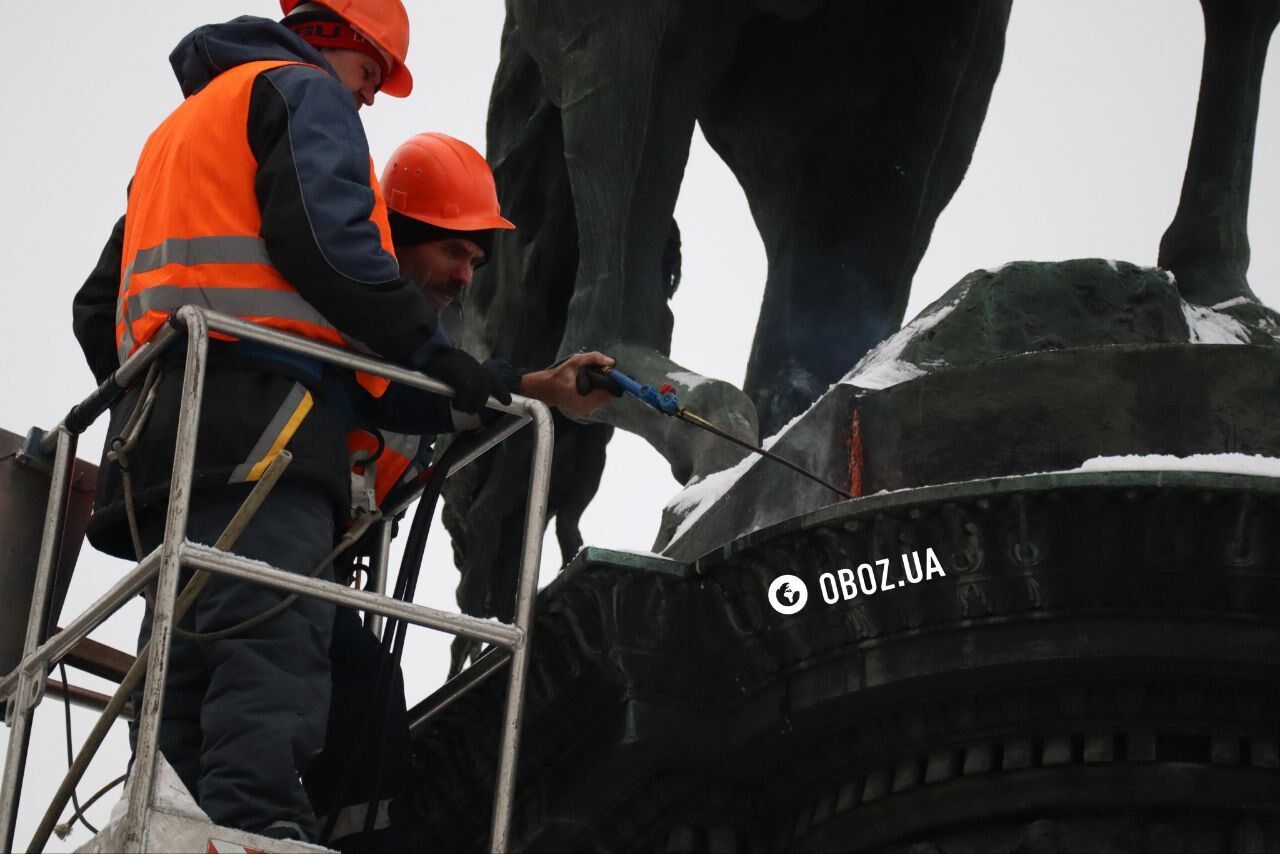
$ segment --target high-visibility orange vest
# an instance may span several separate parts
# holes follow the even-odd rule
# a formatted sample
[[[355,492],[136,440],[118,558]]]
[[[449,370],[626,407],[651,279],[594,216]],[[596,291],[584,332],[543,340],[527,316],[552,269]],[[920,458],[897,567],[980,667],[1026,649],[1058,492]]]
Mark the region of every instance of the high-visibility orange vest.
[[[371,459],[372,455],[378,452],[378,440],[365,430],[353,430],[348,435],[348,449],[354,473],[364,475],[373,466],[374,507],[381,507],[385,498],[395,486],[414,477],[423,470],[417,458],[422,439],[419,435],[401,434],[380,429],[384,443],[382,451],[375,459]]]
[[[284,65],[305,65],[299,62],[263,61],[242,64],[218,75],[203,90],[185,100],[150,136],[140,155],[127,208],[116,329],[117,349],[122,361],[156,333],[171,311],[190,303],[259,324],[360,352],[370,352],[362,344],[343,335],[306,301],[273,265],[260,233],[262,221],[254,184],[258,165],[248,143],[246,131],[252,87],[259,74]],[[370,160],[370,183],[376,200],[370,218],[380,232],[382,249],[394,255],[386,207]],[[389,383],[385,379],[358,372],[357,379],[374,396],[382,396]]]

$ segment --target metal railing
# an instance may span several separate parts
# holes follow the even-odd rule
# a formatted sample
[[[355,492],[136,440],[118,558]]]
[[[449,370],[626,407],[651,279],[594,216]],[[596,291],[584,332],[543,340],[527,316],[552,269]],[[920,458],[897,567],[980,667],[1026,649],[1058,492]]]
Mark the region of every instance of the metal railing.
[[[365,611],[375,632],[385,616],[488,643],[509,651],[512,665],[504,715],[490,845],[495,853],[508,848],[533,606],[541,555],[553,445],[553,425],[544,403],[515,395],[509,406],[490,400],[487,407],[517,416],[519,421],[499,425],[453,467],[457,470],[531,421],[536,432],[514,623],[506,624],[399,601],[384,595],[391,540],[390,522],[383,522],[371,571],[373,593],[294,574],[188,541],[186,531],[194,472],[195,448],[211,331],[284,349],[344,368],[363,371],[422,390],[452,396],[452,389],[413,370],[190,306],[178,309],[169,324],[131,356],[112,377],[76,407],[41,441],[42,452],[54,454],[50,493],[22,659],[15,670],[0,680],[0,694],[11,731],[0,789],[0,838],[6,851],[12,850],[34,709],[43,697],[47,668],[65,656],[76,644],[156,579],[150,655],[141,709],[132,783],[122,837],[130,851],[145,845],[153,801],[160,720],[180,571],[184,566],[224,574]],[[159,356],[185,338],[187,346],[175,452],[163,543],[53,637],[45,637],[64,514],[79,434],[112,405]]]

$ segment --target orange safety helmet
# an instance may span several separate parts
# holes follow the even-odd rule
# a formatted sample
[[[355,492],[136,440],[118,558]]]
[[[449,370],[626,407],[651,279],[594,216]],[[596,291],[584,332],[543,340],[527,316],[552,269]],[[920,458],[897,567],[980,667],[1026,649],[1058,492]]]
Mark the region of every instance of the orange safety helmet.
[[[389,209],[416,220],[454,231],[472,231],[492,229],[515,229],[514,225],[501,216],[493,174],[485,159],[468,144],[445,134],[432,132],[415,135],[394,151],[383,172],[381,186]]]
[[[365,35],[392,60],[391,68],[379,91],[395,97],[408,97],[413,87],[413,78],[405,64],[409,46],[410,25],[407,12],[401,0],[310,0],[331,10]],[[281,0],[282,11],[286,16],[305,0]]]

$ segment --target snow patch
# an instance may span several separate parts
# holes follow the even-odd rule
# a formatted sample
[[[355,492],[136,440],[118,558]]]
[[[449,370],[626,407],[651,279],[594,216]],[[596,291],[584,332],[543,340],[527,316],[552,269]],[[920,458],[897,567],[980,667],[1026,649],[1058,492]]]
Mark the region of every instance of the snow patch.
[[[1212,310],[1219,311],[1239,305],[1251,303],[1251,300],[1245,296],[1241,296],[1218,303],[1212,306]]]
[[[761,446],[763,449],[768,450],[787,432],[793,427],[803,418],[804,418],[817,402],[816,401],[803,412],[797,415],[784,425],[773,435],[764,439]],[[819,401],[823,398],[819,396]]]
[[[756,454],[750,454],[734,466],[692,481],[667,504],[667,509],[675,513],[687,513],[670,540],[668,547],[691,528],[693,524],[713,504],[726,494],[729,489],[753,466],[763,458]],[[794,417],[774,434],[763,441],[761,447],[767,451],[805,417],[817,402]]]
[[[1080,467],[1070,471],[1204,471],[1274,477],[1280,477],[1280,458],[1234,453],[1200,454],[1183,457],[1172,455],[1128,455],[1095,457],[1085,461]]]
[[[206,820],[210,820],[197,804],[188,789],[168,763],[164,762],[162,769],[158,769],[155,787],[155,801],[156,807],[171,814]]]
[[[927,371],[909,362],[898,360],[892,360],[882,364],[870,366],[848,383],[867,389],[880,390],[926,375]]]
[[[753,466],[763,458],[759,455],[750,453],[735,466],[693,480],[668,502],[666,509],[677,514],[686,514],[668,542],[668,548],[689,530],[697,520],[714,504]],[[789,431],[801,421],[824,396],[825,392],[816,401],[781,427],[777,432],[763,440],[760,447],[768,451]],[[827,391],[840,384],[836,382]],[[905,363],[900,363],[908,367],[915,368]]]
[[[1112,272],[1119,273],[1117,261],[1113,259],[1105,259],[1106,264],[1108,265]]]
[[[210,818],[200,808],[182,781],[162,754],[158,753],[154,785],[155,804],[158,809],[173,815],[211,822]],[[110,827],[120,824],[126,817],[130,795],[136,778],[131,774],[122,789],[120,797],[113,806],[107,824],[99,832],[104,832]]]
[[[953,311],[967,293],[967,287],[952,302],[914,320],[871,350],[840,382],[871,390],[880,390],[925,375],[926,371],[918,366],[899,358],[907,345],[916,337],[934,327]]]
[[[668,503],[667,508],[675,513],[687,513],[669,542],[668,547],[686,533],[698,519],[736,483],[761,457],[755,454],[750,454],[734,466],[708,475],[701,479],[692,481]]]
[[[669,563],[674,561],[671,557],[653,552],[640,550],[630,549],[610,548],[609,551],[630,555],[651,559],[654,559]]]
[[[881,389],[924,375],[927,371],[898,357],[911,340],[935,326],[955,308],[967,293],[967,287],[952,302],[914,320],[868,353],[838,384],[850,384],[866,389]],[[684,517],[669,541],[668,548],[673,544],[754,465],[762,458],[758,455],[750,454],[734,466],[692,481],[667,504],[666,509]],[[762,447],[768,451],[808,413],[807,409],[792,419],[773,435],[763,440]]]
[[[1182,308],[1190,333],[1189,339],[1190,343],[1214,344],[1246,344],[1250,342],[1249,334],[1241,323],[1230,316],[1222,314],[1212,308],[1194,305],[1183,301]]]
[[[984,268],[983,272],[994,275],[998,274],[1015,262],[1008,262],[994,267]]]
[[[709,378],[692,372],[682,371],[678,371],[668,374],[669,379],[684,386],[687,390],[691,390],[704,383],[709,381]]]

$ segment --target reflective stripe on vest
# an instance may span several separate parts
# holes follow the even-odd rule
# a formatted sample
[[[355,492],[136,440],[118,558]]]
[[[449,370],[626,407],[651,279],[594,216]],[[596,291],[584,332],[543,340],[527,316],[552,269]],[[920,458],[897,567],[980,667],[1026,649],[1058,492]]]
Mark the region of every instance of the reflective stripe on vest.
[[[260,479],[274,458],[284,449],[312,408],[314,402],[311,393],[300,383],[295,382],[290,392],[281,404],[275,415],[265,428],[245,462],[235,469],[229,479],[228,483],[255,482]]]
[[[374,482],[375,504],[380,507],[385,498],[395,486],[413,478],[424,469],[418,459],[422,436],[413,434],[402,434],[384,430],[379,430],[384,442],[383,452],[374,460],[369,459],[369,455],[377,451],[377,439],[365,430],[355,430],[348,434],[348,451],[355,471],[365,471],[369,465],[375,465]]]
[[[179,106],[148,139],[138,163],[126,215],[120,291],[116,315],[116,339],[121,362],[155,334],[171,312],[185,305],[193,305],[358,352],[372,353],[365,345],[342,334],[278,272],[260,235],[262,223],[254,184],[258,166],[245,132],[253,83],[262,72],[298,62],[266,61],[243,64],[220,74],[206,87]],[[393,255],[386,209],[370,160],[370,183],[375,201],[369,219],[377,227],[383,249]],[[357,371],[357,381],[377,397],[389,386],[389,381]]]

